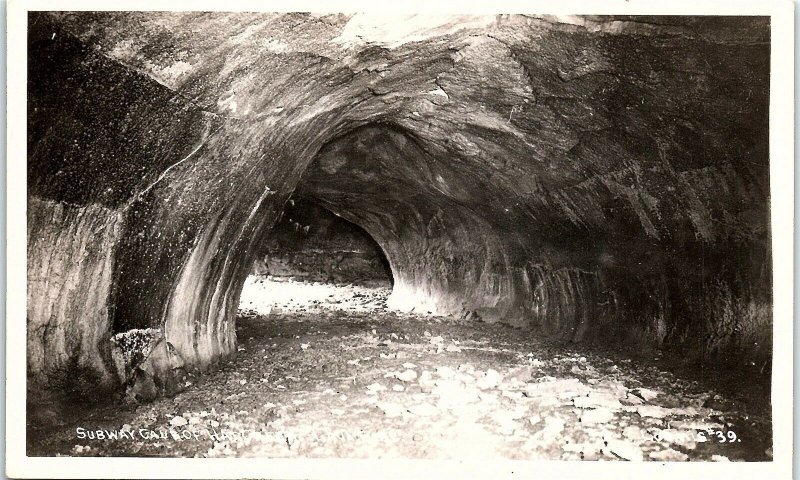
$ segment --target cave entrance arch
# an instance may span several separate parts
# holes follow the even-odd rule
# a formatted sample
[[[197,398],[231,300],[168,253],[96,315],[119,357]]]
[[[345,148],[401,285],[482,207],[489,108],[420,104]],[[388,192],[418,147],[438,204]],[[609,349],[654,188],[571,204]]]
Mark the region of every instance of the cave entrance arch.
[[[98,384],[115,384],[108,334],[122,330],[155,329],[189,367],[204,369],[236,352],[235,320],[241,288],[252,268],[252,251],[269,232],[292,192],[306,193],[370,232],[391,260],[396,304],[438,314],[468,313],[570,338],[593,334],[600,340],[661,342],[761,358],[771,355],[771,254],[769,236],[769,24],[755,17],[730,30],[724,22],[707,24],[711,36],[654,33],[670,48],[656,48],[637,22],[575,36],[520,16],[518,27],[488,32],[480,26],[393,47],[357,46],[348,56],[334,50],[277,53],[253,47],[258,36],[234,36],[224,28],[210,28],[222,36],[174,35],[171,21],[139,22],[131,29],[119,15],[40,14],[29,29],[28,207],[28,331],[30,372],[46,387],[50,373],[78,367],[97,374]],[[165,50],[186,48],[205,61],[178,64],[183,80],[163,84]],[[716,73],[698,84],[696,69],[662,68],[696,57],[699,51]],[[125,45],[150,45],[123,62],[109,51],[122,38]],[[178,363],[167,349],[149,358],[168,374]],[[586,53],[586,66],[564,65],[565,47]],[[634,47],[646,53],[634,63],[617,53]],[[202,28],[218,21],[212,15],[194,18]],[[733,51],[741,61],[719,75]],[[686,128],[664,129],[665,119],[676,119]],[[334,36],[339,17],[334,24],[316,23]],[[694,20],[678,27],[691,34],[698,25]],[[725,335],[706,338],[708,324]],[[298,93],[299,77],[313,79]]]

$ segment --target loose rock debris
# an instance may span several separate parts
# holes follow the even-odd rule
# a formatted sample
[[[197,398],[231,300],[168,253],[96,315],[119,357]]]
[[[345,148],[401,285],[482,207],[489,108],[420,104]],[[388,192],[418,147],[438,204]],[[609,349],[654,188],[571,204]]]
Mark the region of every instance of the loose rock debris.
[[[499,326],[401,314],[385,309],[388,288],[361,288],[359,296],[352,297],[352,287],[345,287],[324,307],[265,314],[249,312],[238,320],[238,337],[243,340],[238,357],[211,374],[195,377],[179,395],[147,404],[106,410],[102,415],[85,415],[49,429],[29,429],[29,455],[225,457],[474,458],[654,461],[660,462],[770,460],[771,428],[768,417],[708,407],[710,398],[725,406],[724,397],[655,367],[528,339],[517,330]]]

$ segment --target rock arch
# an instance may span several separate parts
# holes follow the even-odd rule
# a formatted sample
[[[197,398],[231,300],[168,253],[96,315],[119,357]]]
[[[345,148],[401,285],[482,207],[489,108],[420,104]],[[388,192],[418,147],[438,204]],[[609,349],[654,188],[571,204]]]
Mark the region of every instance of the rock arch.
[[[83,13],[31,13],[29,25],[28,212],[28,369],[32,387],[45,390],[66,370],[93,388],[115,388],[131,372],[110,341],[113,334],[151,329],[146,366],[166,389],[173,368],[207,369],[235,351],[235,313],[239,292],[252,263],[253,246],[264,239],[290,196],[296,189],[367,230],[386,250],[396,282],[391,303],[400,307],[507,323],[566,340],[665,345],[736,361],[769,357],[771,332],[768,146],[769,25],[760,18],[558,18],[527,16],[407,19],[408,30],[389,32],[384,20],[358,15],[156,13]]]

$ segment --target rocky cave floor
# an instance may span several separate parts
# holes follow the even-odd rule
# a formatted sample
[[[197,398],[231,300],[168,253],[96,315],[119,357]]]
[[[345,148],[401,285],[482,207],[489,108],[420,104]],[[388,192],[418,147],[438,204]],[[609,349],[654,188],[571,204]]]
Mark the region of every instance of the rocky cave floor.
[[[191,377],[180,394],[151,403],[76,408],[50,428],[28,426],[28,455],[215,457],[474,458],[581,460],[718,461],[765,461],[771,458],[770,402],[755,388],[726,390],[724,376],[675,371],[662,356],[631,359],[620,353],[536,340],[508,327],[389,311],[386,307],[387,286],[328,285],[251,277],[245,288],[238,326],[239,351],[236,357],[212,373]]]

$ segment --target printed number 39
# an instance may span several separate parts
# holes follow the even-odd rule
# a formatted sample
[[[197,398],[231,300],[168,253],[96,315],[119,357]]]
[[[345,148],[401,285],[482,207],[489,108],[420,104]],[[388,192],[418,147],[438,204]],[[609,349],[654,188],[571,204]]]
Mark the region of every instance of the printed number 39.
[[[720,430],[714,432],[718,439],[719,443],[729,442],[732,443],[737,441],[737,437],[736,433],[732,430],[728,430],[727,433]]]
[[[723,443],[727,442],[732,443],[737,442],[738,440],[736,433],[732,430],[727,431],[727,433],[720,430],[715,430],[713,431],[707,431],[708,435],[717,437],[719,443]],[[706,432],[698,432],[701,438],[701,441],[705,441],[706,436]]]

